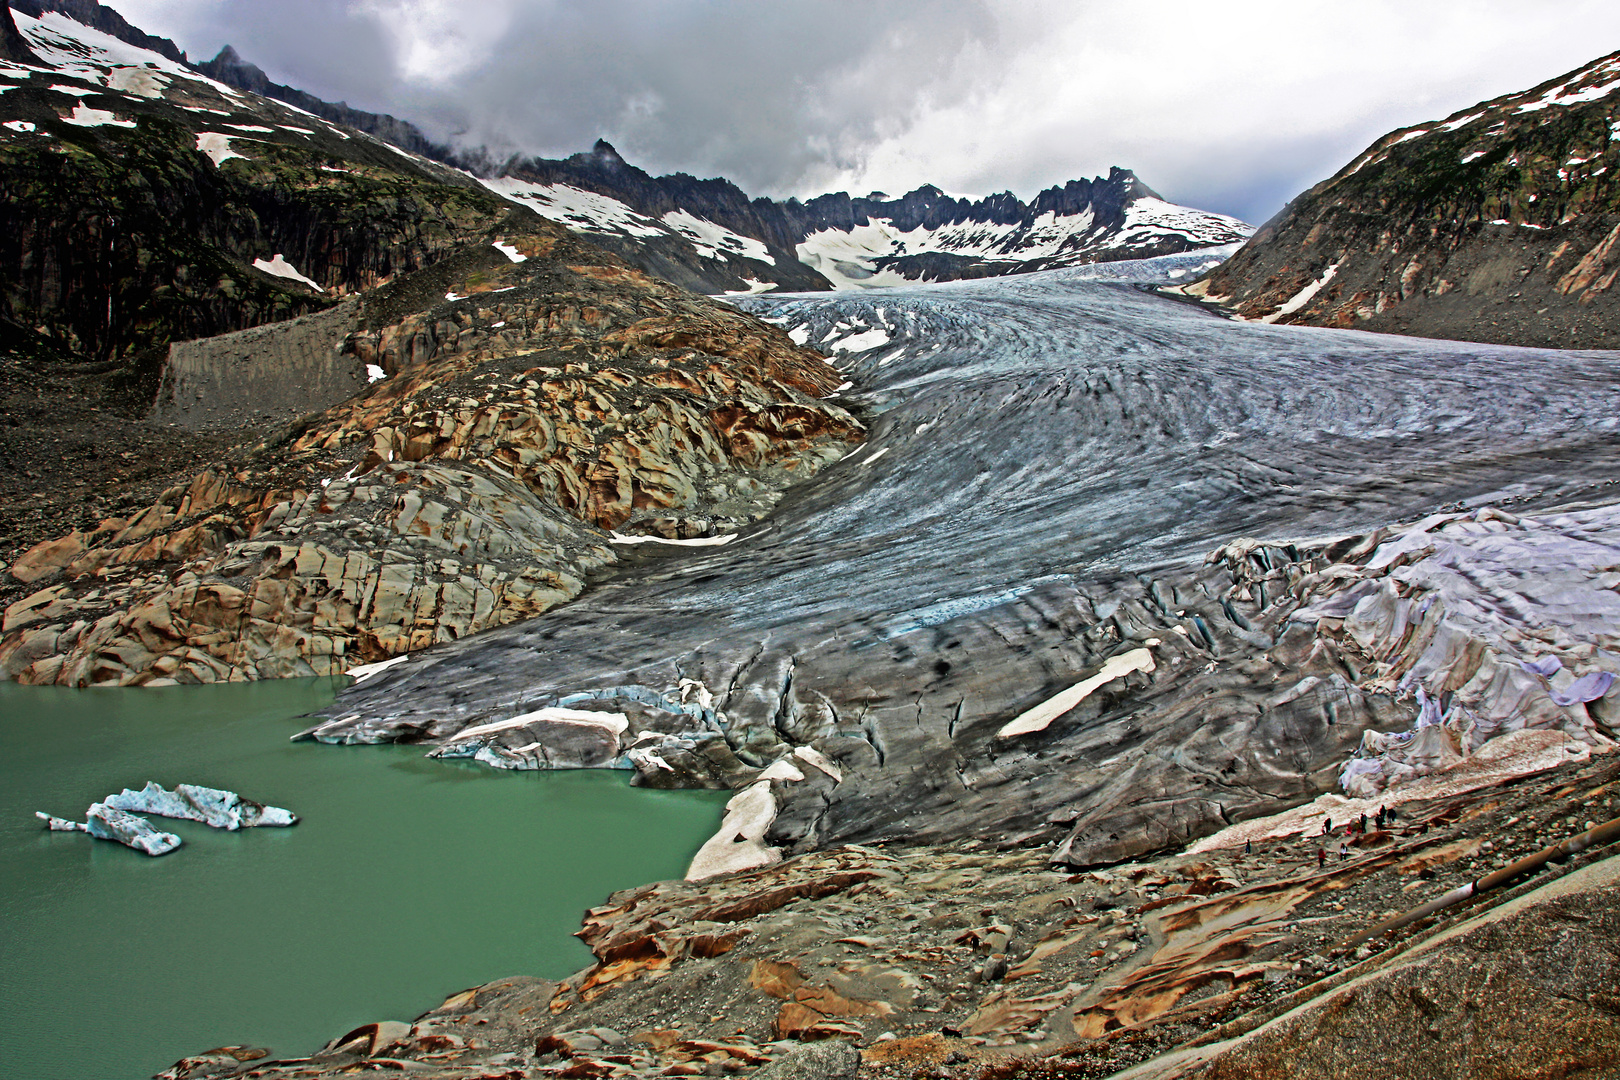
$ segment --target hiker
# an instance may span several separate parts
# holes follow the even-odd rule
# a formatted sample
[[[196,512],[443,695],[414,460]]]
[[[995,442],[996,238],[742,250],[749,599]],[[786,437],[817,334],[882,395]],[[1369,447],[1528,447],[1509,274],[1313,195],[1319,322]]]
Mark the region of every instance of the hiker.
[[[1377,812],[1376,819],[1378,828],[1381,830],[1386,827],[1387,819],[1387,812],[1385,807],[1381,806]]]
[[[1359,832],[1362,834],[1366,834],[1368,818],[1364,811],[1360,816],[1359,827]]]
[[[1328,817],[1324,819],[1322,830],[1322,835],[1326,836],[1331,835],[1333,828],[1332,818]]]
[[[1252,853],[1252,842],[1246,838],[1243,851],[1245,855]]]
[[[1341,862],[1347,859],[1349,854],[1347,845],[1341,841],[1339,848],[1339,858]]]
[[[1319,869],[1325,867],[1326,857],[1326,853],[1325,849],[1319,846],[1317,857],[1318,865]]]

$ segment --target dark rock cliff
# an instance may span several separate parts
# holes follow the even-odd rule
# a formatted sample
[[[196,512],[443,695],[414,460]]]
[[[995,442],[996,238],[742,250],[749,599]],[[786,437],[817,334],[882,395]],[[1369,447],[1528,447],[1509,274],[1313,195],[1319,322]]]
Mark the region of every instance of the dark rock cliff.
[[[9,7],[0,7],[0,59],[13,63],[32,64],[40,64],[39,58],[17,28]]]
[[[1620,52],[1530,90],[1494,99],[1437,122],[1391,132],[1331,178],[1297,198],[1230,260],[1185,291],[1225,305],[1246,319],[1347,327],[1507,344],[1612,348],[1620,346],[1620,317],[1609,295],[1620,263]]]

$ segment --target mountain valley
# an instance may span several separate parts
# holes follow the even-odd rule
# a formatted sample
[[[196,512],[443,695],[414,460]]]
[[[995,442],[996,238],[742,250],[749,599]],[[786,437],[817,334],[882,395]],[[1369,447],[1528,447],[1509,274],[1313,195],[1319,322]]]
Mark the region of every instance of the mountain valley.
[[[1620,1068],[1614,905],[1620,654],[1620,354],[1616,346],[1620,54],[1433,124],[1396,130],[1261,227],[1167,202],[1126,168],[1035,195],[751,198],[725,179],[648,175],[604,141],[573,157],[506,159],[434,143],[411,124],[278,85],[231,48],[202,64],[89,0],[26,0],[0,21],[0,455],[0,675],[23,684],[113,695],[290,677],[352,677],[294,736],[314,755],[385,742],[419,749],[416,767],[467,785],[533,770],[610,768],[640,788],[730,791],[723,819],[682,880],[623,890],[584,915],[591,964],[575,974],[514,972],[475,988],[422,987],[424,1014],[329,1033],[325,1048],[228,1045],[177,1061],[171,1080],[334,1076],[385,1070],[446,1079],[758,1075],[762,1080],[1406,1074],[1600,1077]],[[464,842],[497,859],[524,858],[525,837],[497,821]],[[1400,913],[1446,896],[1460,903],[1386,928]],[[455,933],[438,913],[412,932]]]

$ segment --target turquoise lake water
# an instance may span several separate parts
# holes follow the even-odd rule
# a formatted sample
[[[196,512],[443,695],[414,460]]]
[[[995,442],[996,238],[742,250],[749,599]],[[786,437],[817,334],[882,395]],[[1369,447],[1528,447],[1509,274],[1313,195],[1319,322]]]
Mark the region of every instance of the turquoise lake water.
[[[693,852],[717,827],[726,792],[654,792],[630,787],[618,772],[505,773],[468,763],[424,760],[422,747],[332,747],[287,741],[304,724],[295,717],[329,702],[341,680],[309,679],[202,687],[79,691],[0,684],[0,1076],[12,1080],[117,1080],[150,1076],[182,1056],[224,1044],[268,1045],[278,1056],[304,1055],[359,1024],[382,1019],[409,1020],[460,989],[516,973],[558,978],[587,964],[590,954],[572,935],[583,913],[613,890],[682,874]],[[149,780],[223,787],[300,814],[297,827],[222,832],[189,822],[153,821],[185,841],[179,850],[157,859],[81,834],[48,834],[34,811],[80,820],[91,802]]]

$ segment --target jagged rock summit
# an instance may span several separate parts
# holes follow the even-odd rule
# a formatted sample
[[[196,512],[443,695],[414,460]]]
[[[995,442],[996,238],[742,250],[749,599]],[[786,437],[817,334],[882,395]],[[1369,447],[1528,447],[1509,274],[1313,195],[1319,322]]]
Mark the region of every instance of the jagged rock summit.
[[[1620,53],[1614,53],[1532,89],[1490,100],[1437,121],[1397,130],[1380,139],[1338,173],[1297,198],[1229,261],[1181,291],[1219,304],[1244,319],[1345,327],[1494,343],[1569,348],[1620,348],[1620,318],[1610,292],[1620,267]]]

